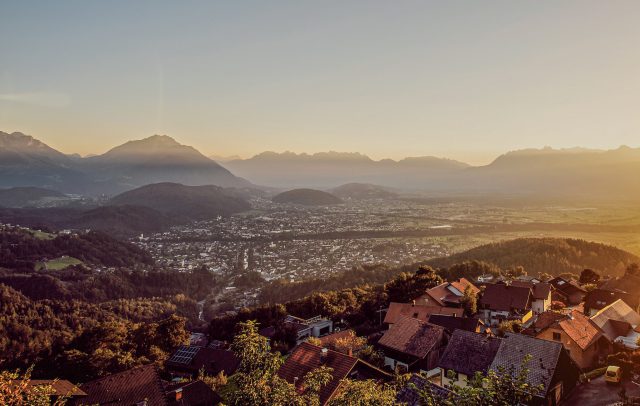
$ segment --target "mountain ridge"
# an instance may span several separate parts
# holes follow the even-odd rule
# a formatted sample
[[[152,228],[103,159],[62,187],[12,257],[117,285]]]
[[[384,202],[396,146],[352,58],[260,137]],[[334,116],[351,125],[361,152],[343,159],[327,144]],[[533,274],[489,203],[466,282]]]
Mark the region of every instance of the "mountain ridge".
[[[156,135],[139,140],[133,140],[113,148],[103,154],[84,158],[77,155],[65,155],[31,136],[16,132],[11,134],[0,132],[0,187],[32,186],[53,189],[68,193],[93,194],[116,194],[148,184],[162,182],[173,182],[194,185],[209,185],[214,184],[224,187],[247,187],[252,186],[250,182],[236,176],[192,147],[181,144],[171,137],[164,135]]]

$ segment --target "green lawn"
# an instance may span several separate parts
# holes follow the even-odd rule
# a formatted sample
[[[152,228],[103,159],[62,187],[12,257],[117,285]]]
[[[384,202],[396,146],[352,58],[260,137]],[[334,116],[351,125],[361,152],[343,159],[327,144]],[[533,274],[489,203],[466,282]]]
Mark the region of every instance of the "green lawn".
[[[82,264],[83,262],[77,258],[65,256],[48,261],[45,263],[38,263],[37,268],[39,270],[59,270],[64,269],[70,266]]]
[[[43,240],[49,240],[54,238],[56,237],[52,234],[40,231],[41,230],[30,230],[31,233],[35,238]]]

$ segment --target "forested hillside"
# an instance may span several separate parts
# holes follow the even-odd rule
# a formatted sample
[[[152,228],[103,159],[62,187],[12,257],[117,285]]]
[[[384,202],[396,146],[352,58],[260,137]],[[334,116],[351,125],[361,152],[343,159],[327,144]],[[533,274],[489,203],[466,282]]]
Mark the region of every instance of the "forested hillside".
[[[574,239],[544,238],[523,238],[484,245],[447,257],[426,261],[430,265],[438,268],[449,267],[458,263],[473,260],[482,261],[493,264],[505,270],[522,266],[529,275],[537,275],[541,273],[547,273],[553,276],[568,272],[579,274],[583,269],[588,268],[592,269],[603,275],[619,276],[623,274],[627,266],[640,260],[637,256],[609,245]]]
[[[149,265],[153,264],[153,260],[148,253],[132,244],[115,239],[103,233],[95,232],[55,235],[43,233],[37,233],[19,228],[5,227],[0,230],[0,267],[8,268],[13,270],[30,271],[34,270],[37,262],[58,258],[64,256],[74,257],[86,263],[108,267],[133,267],[139,264]]]
[[[140,309],[140,301],[131,302],[128,306],[123,301],[107,304],[97,305],[79,301],[67,301],[49,300],[33,301],[11,288],[0,284],[0,370],[22,368],[35,364],[34,377],[56,377],[77,381],[85,381],[105,374],[119,371],[138,365],[164,359],[178,345],[188,341],[184,319],[171,314],[174,309],[170,306],[159,306],[152,301]],[[148,320],[152,318],[158,322],[143,321],[138,324],[137,320]],[[145,315],[145,309],[155,313]]]

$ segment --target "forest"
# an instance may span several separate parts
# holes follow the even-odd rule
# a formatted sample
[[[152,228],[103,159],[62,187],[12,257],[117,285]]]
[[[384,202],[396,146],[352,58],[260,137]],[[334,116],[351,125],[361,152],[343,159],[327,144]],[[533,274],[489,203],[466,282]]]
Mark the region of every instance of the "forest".
[[[537,275],[545,273],[555,276],[565,273],[579,274],[582,270],[587,268],[592,269],[603,275],[614,276],[621,276],[630,264],[639,262],[640,258],[630,253],[609,245],[576,239],[546,238],[521,238],[483,245],[458,254],[427,261],[429,265],[438,268],[450,267],[455,264],[471,260],[475,260],[487,262],[503,269],[513,269],[519,266],[523,267],[529,275]]]
[[[8,227],[4,226],[0,233],[0,267],[8,268],[17,271],[33,271],[39,261],[66,256],[73,257],[90,264],[108,267],[133,267],[137,265],[153,265],[153,260],[147,252],[131,244],[115,239],[104,233],[92,231],[85,233],[56,235],[15,227]]]

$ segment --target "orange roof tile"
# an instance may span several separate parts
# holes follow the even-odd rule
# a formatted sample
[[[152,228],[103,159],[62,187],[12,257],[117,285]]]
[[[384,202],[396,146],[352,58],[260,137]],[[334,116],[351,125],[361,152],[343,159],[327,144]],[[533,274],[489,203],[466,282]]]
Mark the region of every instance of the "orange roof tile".
[[[146,399],[149,405],[159,406],[163,406],[167,405],[167,401],[162,383],[155,365],[151,364],[131,369],[123,372],[110,375],[83,384],[79,387],[89,395],[80,399],[75,404],[80,405],[109,404],[120,405],[134,405]]]
[[[394,326],[387,331],[379,341],[378,344],[403,353],[419,358],[424,358],[438,343],[442,338],[444,331],[443,327],[431,324],[414,318],[406,317],[402,317]]]
[[[414,305],[410,303],[401,303],[391,302],[385,316],[384,323],[390,324],[394,324],[402,317],[412,317],[424,321],[428,320],[429,316],[433,314],[450,315],[454,315],[460,317],[463,315],[464,310],[460,308],[453,308],[437,306],[418,305]]]
[[[332,350],[327,350],[326,360],[322,361],[322,348],[305,342],[294,349],[294,350],[277,372],[280,377],[291,383],[295,383],[298,390],[302,390],[303,380],[307,373],[324,365],[333,369],[332,373],[333,379],[326,385],[321,388],[320,393],[320,401],[322,405],[328,402],[336,392],[341,383],[341,380],[347,377],[351,370],[356,366],[358,359]]]

